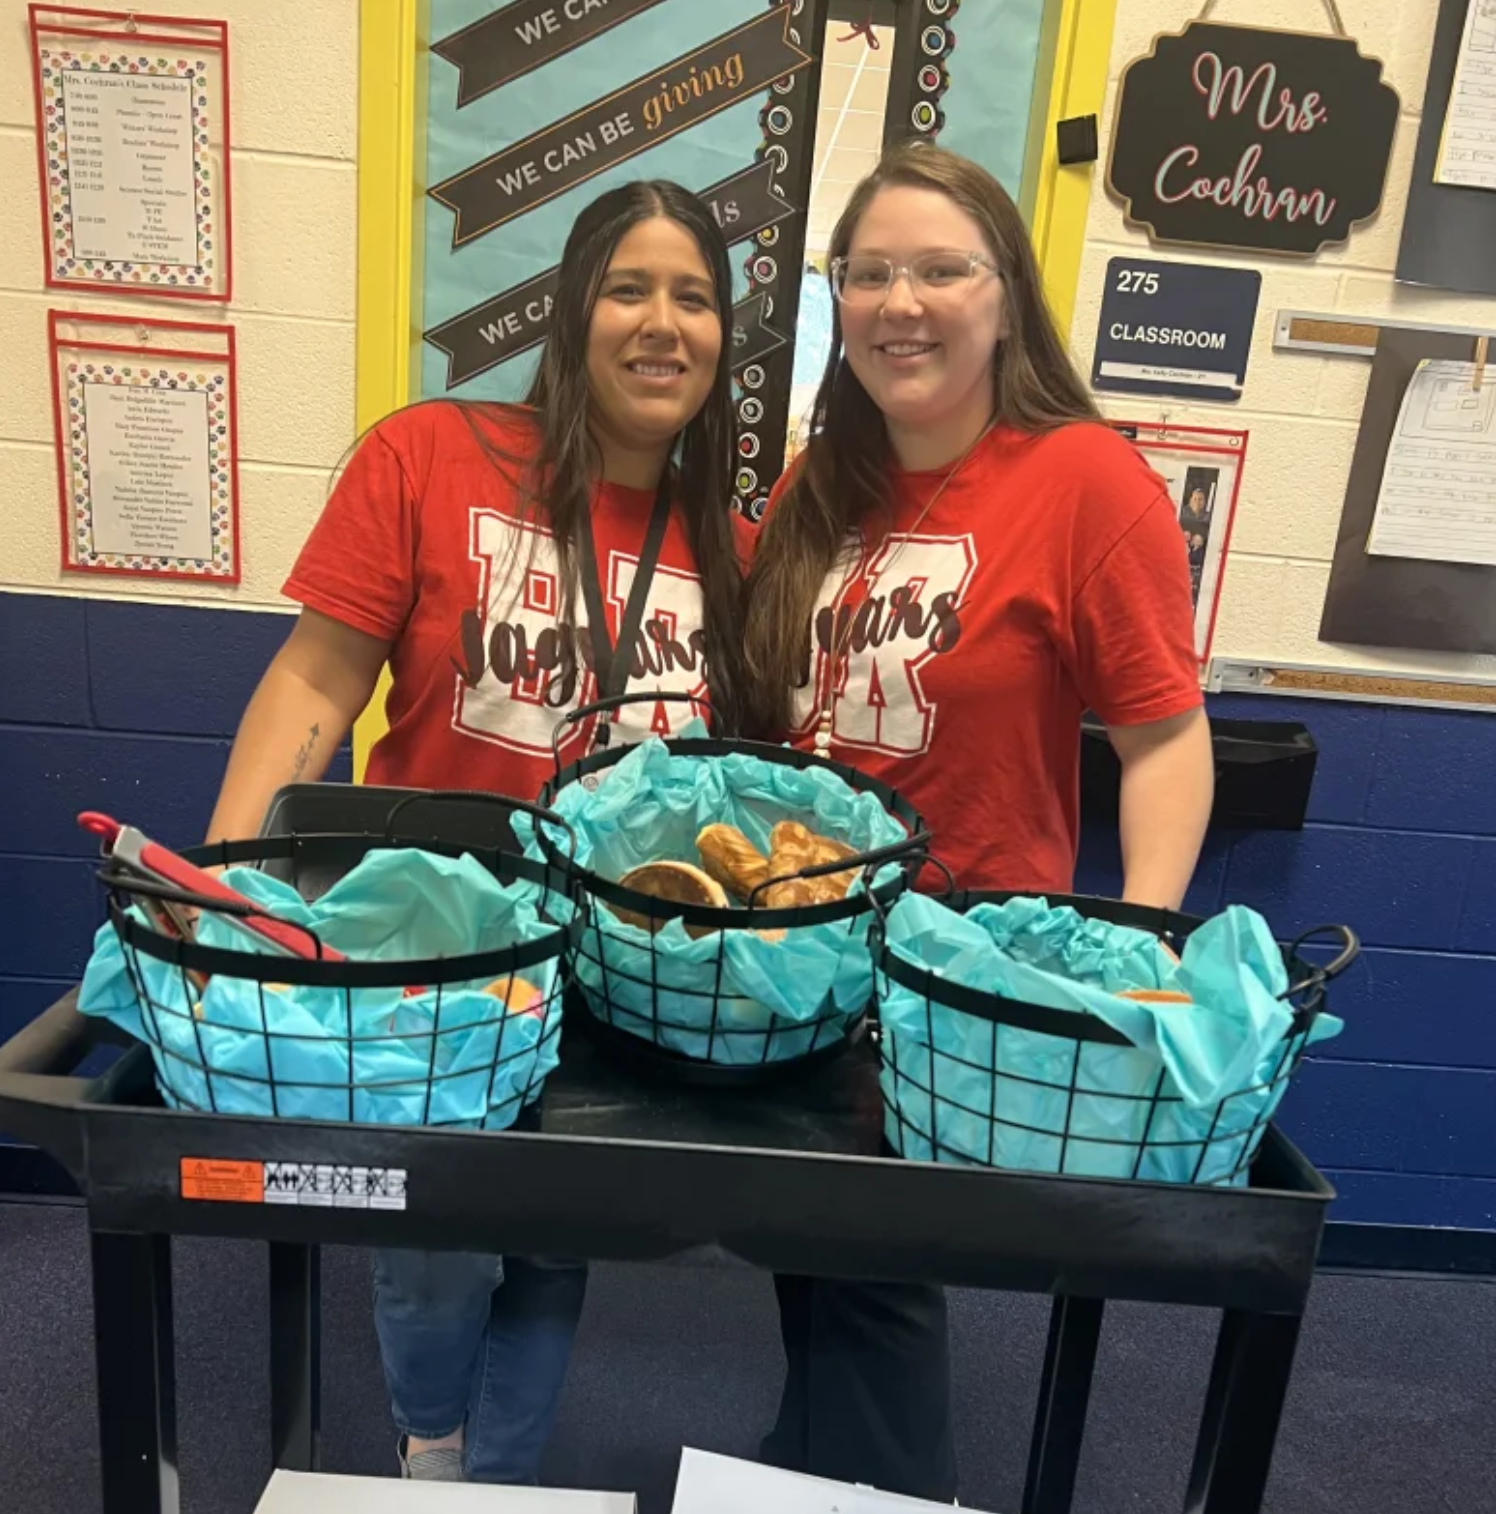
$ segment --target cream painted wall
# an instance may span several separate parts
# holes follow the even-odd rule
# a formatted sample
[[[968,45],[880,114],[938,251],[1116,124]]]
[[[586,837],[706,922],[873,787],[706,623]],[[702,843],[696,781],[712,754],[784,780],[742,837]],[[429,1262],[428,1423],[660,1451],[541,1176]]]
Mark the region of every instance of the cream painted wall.
[[[1166,412],[1173,423],[1240,427],[1251,432],[1214,654],[1335,666],[1451,671],[1496,676],[1496,658],[1454,657],[1325,644],[1316,637],[1370,366],[1369,360],[1274,353],[1271,337],[1278,310],[1292,308],[1496,328],[1496,302],[1395,285],[1393,277],[1437,7],[1433,0],[1338,0],[1345,27],[1367,55],[1379,57],[1402,100],[1402,111],[1382,212],[1342,246],[1313,260],[1251,259],[1150,246],[1145,233],[1130,229],[1096,171],[1073,335],[1076,359],[1089,375],[1107,260],[1121,252],[1260,268],[1265,276],[1244,397],[1237,406],[1171,402]],[[1161,32],[1176,32],[1202,9],[1200,0],[1119,0],[1103,128],[1104,163],[1120,73]],[[1328,30],[1324,7],[1316,0],[1219,0],[1211,20],[1303,30]],[[1166,411],[1161,402],[1111,394],[1103,404],[1112,416],[1158,420]]]
[[[173,300],[115,299],[44,290],[26,0],[0,0],[0,569],[0,588],[290,609],[277,592],[325,497],[331,470],[353,436],[358,0],[203,0],[152,0],[151,12],[224,18],[230,25],[235,300],[228,307]],[[242,584],[236,588],[62,573],[46,329],[47,308],[231,323],[237,331],[239,382]]]

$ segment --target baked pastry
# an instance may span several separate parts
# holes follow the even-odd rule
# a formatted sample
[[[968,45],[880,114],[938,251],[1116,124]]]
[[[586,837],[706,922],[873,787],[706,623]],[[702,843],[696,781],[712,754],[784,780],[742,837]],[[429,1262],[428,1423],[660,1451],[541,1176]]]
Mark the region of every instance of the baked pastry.
[[[521,977],[513,975],[495,980],[486,986],[483,992],[494,996],[504,1003],[507,1012],[513,1014],[541,1014],[544,1006],[544,997],[538,988]]]
[[[780,821],[771,831],[770,877],[780,877],[855,856],[855,850],[843,843],[815,834],[798,821]],[[788,879],[765,890],[765,902],[770,907],[794,907],[798,905],[834,902],[844,899],[856,875],[855,869],[810,879]]]
[[[741,902],[747,903],[755,890],[771,876],[769,861],[738,828],[718,823],[705,827],[697,837],[697,846],[705,872]]]
[[[619,881],[621,886],[670,901],[726,909],[729,902],[723,886],[702,870],[690,864],[670,861],[661,861],[643,865],[628,872]],[[611,911],[622,921],[654,933],[667,921],[610,904]],[[686,925],[688,935],[699,937],[710,933],[710,928]]]
[[[1140,1002],[1155,1003],[1191,1004],[1194,1002],[1189,995],[1176,991],[1156,989],[1140,989],[1120,991],[1116,996]]]

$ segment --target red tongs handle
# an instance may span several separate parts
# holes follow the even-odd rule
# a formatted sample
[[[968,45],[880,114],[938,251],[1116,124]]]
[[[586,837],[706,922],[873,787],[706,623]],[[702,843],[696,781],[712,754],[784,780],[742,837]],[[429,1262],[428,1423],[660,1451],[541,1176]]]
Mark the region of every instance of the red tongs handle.
[[[106,854],[124,866],[159,883],[252,914],[225,913],[224,918],[236,927],[251,933],[284,954],[309,960],[342,961],[347,959],[299,927],[264,913],[260,906],[133,827],[123,825],[106,815],[89,811],[78,815],[79,826],[101,838]]]

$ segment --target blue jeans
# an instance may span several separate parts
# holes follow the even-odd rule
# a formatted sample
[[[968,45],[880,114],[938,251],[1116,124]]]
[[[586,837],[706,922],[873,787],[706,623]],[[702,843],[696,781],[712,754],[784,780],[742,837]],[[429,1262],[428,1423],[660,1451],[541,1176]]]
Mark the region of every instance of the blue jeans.
[[[537,1484],[540,1462],[559,1399],[585,1295],[587,1272],[585,1264],[465,1253],[383,1249],[375,1257],[375,1320],[394,1420],[404,1434],[436,1440],[464,1427],[464,1471],[470,1481],[514,1485]]]

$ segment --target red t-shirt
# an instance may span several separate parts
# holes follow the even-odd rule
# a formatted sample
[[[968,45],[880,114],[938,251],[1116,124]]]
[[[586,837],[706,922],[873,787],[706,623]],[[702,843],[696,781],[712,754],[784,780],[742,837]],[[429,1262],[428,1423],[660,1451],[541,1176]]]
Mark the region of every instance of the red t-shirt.
[[[845,635],[849,653],[837,671],[831,756],[891,784],[921,812],[934,835],[932,850],[966,887],[1053,892],[1071,889],[1078,838],[1079,722],[1087,708],[1115,727],[1175,717],[1201,704],[1186,549],[1162,482],[1126,440],[1100,424],[1076,423],[1036,438],[999,426],[976,448],[914,531],[915,520],[949,470],[895,476],[892,531],[831,574],[818,601],[810,685],[796,693],[794,744],[809,751],[831,673],[831,651]],[[770,511],[785,491],[788,474],[771,494]]]
[[[378,424],[350,460],[283,589],[288,597],[359,630],[392,641],[388,731],[373,747],[366,776],[370,784],[487,790],[531,800],[554,773],[551,736],[566,712],[597,698],[587,636],[577,638],[572,675],[566,672],[557,559],[550,534],[521,520],[523,468],[496,469],[461,411],[451,404],[424,404],[399,411]],[[677,508],[669,523],[641,623],[650,630],[636,647],[626,693],[655,690],[705,694],[700,585]],[[608,610],[610,646],[615,643],[654,502],[654,493],[604,483],[591,500],[596,553]],[[633,740],[677,730],[693,716],[688,704],[652,702],[622,708],[614,739]],[[521,411],[492,412],[478,422],[505,453],[528,461],[539,445],[534,423]],[[591,719],[569,729],[561,749],[564,762],[588,750]],[[574,617],[586,624],[585,599],[578,587]]]

